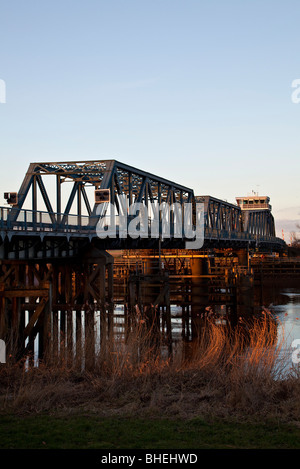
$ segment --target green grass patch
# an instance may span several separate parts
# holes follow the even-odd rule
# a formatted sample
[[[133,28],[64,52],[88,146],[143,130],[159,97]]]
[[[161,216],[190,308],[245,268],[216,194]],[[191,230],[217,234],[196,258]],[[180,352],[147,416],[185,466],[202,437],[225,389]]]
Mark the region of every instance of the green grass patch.
[[[300,429],[293,425],[265,423],[264,424],[250,423],[225,422],[221,421],[207,422],[200,419],[186,420],[151,419],[101,417],[94,415],[54,416],[45,414],[22,417],[11,415],[1,416],[0,425],[0,449],[126,449],[270,449],[300,449]]]

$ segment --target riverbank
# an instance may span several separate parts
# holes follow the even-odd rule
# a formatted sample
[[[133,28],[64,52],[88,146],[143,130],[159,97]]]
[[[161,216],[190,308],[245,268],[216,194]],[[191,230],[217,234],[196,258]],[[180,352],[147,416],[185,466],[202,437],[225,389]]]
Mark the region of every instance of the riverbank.
[[[279,448],[300,448],[300,377],[299,368],[292,368],[281,377],[279,363],[280,347],[277,342],[277,325],[270,315],[265,314],[247,325],[247,335],[244,326],[231,332],[212,321],[206,321],[199,341],[180,350],[170,359],[163,358],[160,353],[161,347],[154,346],[147,330],[144,338],[141,330],[135,332],[121,348],[112,342],[98,358],[92,370],[80,370],[67,367],[66,363],[47,364],[41,362],[38,367],[29,367],[19,363],[8,363],[0,368],[0,383],[1,443],[3,448],[34,447],[47,446],[87,448],[89,445],[110,448],[114,445],[120,448],[148,447],[171,448],[180,444],[190,447],[207,445],[210,435],[212,447],[224,447],[230,444],[234,447]],[[106,425],[117,432],[105,432]],[[156,430],[151,434],[151,428]]]

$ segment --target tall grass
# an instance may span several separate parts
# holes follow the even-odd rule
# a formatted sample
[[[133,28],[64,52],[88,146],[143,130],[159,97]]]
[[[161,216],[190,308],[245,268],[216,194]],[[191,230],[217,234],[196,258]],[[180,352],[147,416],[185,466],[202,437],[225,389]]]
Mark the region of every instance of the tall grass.
[[[240,321],[236,328],[218,324],[212,319],[203,319],[198,338],[192,342],[181,342],[169,355],[163,338],[158,334],[155,321],[150,325],[139,319],[132,324],[125,341],[107,335],[96,354],[93,344],[81,348],[83,354],[78,367],[78,361],[58,360],[49,357],[37,367],[25,367],[23,362],[7,364],[0,369],[0,411],[13,410],[20,412],[51,410],[59,408],[71,408],[97,409],[105,412],[142,413],[191,416],[204,414],[228,416],[238,413],[244,416],[263,415],[273,415],[292,420],[300,417],[300,385],[299,374],[293,373],[282,378],[279,357],[283,344],[277,344],[277,322],[266,311],[260,317]],[[82,366],[83,362],[89,366]]]

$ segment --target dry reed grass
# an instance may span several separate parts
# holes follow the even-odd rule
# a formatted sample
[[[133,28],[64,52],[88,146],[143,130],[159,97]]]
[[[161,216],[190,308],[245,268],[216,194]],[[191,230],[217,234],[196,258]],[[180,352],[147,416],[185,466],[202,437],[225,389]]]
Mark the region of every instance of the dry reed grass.
[[[217,324],[212,320],[204,319],[199,340],[189,343],[181,342],[171,356],[163,355],[164,343],[140,320],[132,328],[125,343],[108,338],[97,353],[91,356],[88,347],[84,348],[86,362],[93,365],[83,369],[61,358],[57,361],[46,360],[37,367],[26,367],[24,362],[6,364],[0,370],[0,412],[11,411],[22,413],[64,410],[70,412],[78,409],[97,412],[103,415],[108,414],[180,417],[188,418],[198,416],[226,417],[235,416],[244,419],[276,418],[287,421],[298,421],[300,416],[300,376],[296,369],[280,378],[281,370],[278,366],[282,345],[277,343],[277,325],[268,313],[264,313],[261,317],[245,322],[241,321],[235,330]]]

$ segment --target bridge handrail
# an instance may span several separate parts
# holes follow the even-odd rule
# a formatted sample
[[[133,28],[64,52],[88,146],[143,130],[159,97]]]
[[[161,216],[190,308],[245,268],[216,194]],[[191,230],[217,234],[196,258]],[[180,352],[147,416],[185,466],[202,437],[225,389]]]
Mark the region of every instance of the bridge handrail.
[[[35,211],[28,209],[21,209],[18,213],[17,220],[11,220],[10,215],[16,210],[12,207],[0,207],[0,230],[5,231],[26,231],[31,232],[35,231],[64,232],[80,232],[87,233],[96,231],[96,226],[99,219],[99,215],[80,215],[59,213],[43,211]],[[205,239],[241,240],[246,241],[257,241],[259,244],[264,242],[278,244],[284,244],[284,241],[280,238],[272,236],[260,236],[254,235],[246,231],[242,232],[231,230],[220,229],[205,227]],[[127,220],[130,221],[130,216]],[[151,223],[151,218],[148,222]]]
[[[36,228],[54,231],[60,231],[63,229],[87,229],[92,227],[91,221],[94,219],[95,221],[100,217],[96,216],[67,214],[42,211],[35,211],[27,209],[21,209],[18,214],[17,220],[11,220],[9,215],[13,212],[14,209],[9,207],[0,207],[0,228],[6,230],[11,230],[15,229],[20,230],[31,230]],[[56,222],[52,222],[54,218]],[[63,219],[64,223],[62,224]]]

